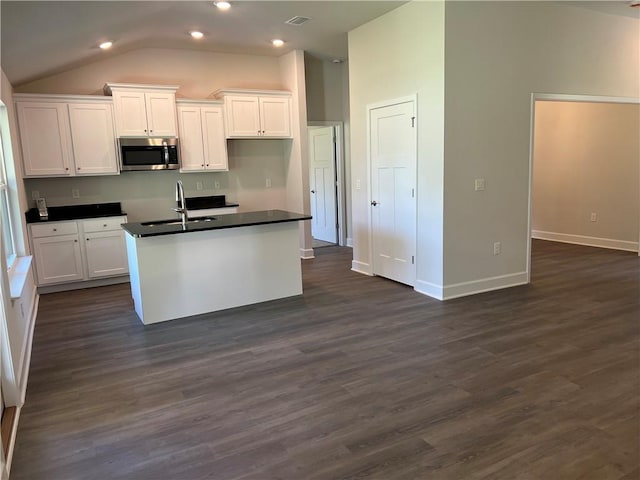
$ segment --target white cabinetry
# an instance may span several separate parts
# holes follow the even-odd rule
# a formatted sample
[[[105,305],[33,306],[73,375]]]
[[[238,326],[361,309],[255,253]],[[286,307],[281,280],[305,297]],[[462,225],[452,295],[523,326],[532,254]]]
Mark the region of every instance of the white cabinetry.
[[[225,118],[227,138],[291,138],[291,97],[288,92],[276,91],[235,90],[220,90],[214,93],[215,98],[223,98],[225,107]]]
[[[82,280],[84,276],[77,222],[58,222],[50,224],[36,225],[31,225],[32,243],[36,265],[38,285],[45,285]]]
[[[117,137],[177,137],[175,92],[179,88],[175,86],[162,86],[107,83],[104,88],[105,93],[112,95],[115,110]]]
[[[181,172],[212,171],[228,171],[228,159],[224,129],[224,116],[222,102],[216,101],[203,102],[198,101],[178,100],[177,105],[178,121],[179,127],[181,159]]]
[[[36,273],[38,286],[43,286],[96,279],[128,274],[128,266],[124,233],[120,226],[127,221],[126,215],[96,219],[30,224],[30,233],[36,267]]]
[[[73,96],[16,94],[15,98],[23,157],[25,177],[93,175],[119,174],[118,161],[112,104],[110,99],[91,96]]]
[[[120,225],[126,222],[126,216],[83,221],[83,234],[87,267],[87,275],[90,279],[116,275],[128,274],[128,266],[124,233]]]

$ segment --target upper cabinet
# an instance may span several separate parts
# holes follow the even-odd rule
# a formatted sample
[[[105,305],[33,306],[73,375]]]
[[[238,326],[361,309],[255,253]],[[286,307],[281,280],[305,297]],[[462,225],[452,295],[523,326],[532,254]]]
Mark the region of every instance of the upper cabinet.
[[[214,97],[224,99],[226,132],[227,138],[291,138],[291,97],[290,92],[276,91],[243,90],[237,89],[228,89],[215,92]]]
[[[177,137],[176,106],[175,93],[179,87],[175,86],[163,86],[123,84],[107,83],[104,88],[105,94],[112,95],[115,112],[117,137]]]
[[[224,128],[224,118],[222,101],[200,101],[178,100],[177,104],[180,144],[181,172],[210,171],[228,171],[228,160]]]
[[[30,177],[94,175],[119,174],[113,112],[110,99],[92,96],[78,96],[15,94],[14,98],[17,112],[25,176]]]

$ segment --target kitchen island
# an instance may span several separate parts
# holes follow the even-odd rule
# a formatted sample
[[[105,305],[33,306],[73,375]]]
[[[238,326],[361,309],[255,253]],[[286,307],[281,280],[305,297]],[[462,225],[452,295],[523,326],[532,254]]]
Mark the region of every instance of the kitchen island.
[[[298,222],[311,219],[311,216],[278,210],[270,210],[199,218],[182,224],[180,220],[164,220],[149,222],[123,224],[126,240],[132,292],[136,312],[144,324],[149,324],[302,294],[302,283],[299,245]]]

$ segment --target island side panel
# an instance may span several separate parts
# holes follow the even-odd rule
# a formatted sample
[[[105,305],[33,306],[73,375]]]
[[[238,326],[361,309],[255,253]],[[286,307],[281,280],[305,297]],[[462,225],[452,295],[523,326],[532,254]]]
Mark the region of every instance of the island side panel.
[[[284,223],[136,238],[137,271],[139,280],[140,301],[136,301],[136,292],[133,293],[136,310],[143,323],[148,324],[302,294],[301,266],[298,249],[298,222]]]
[[[138,264],[137,244],[136,239],[132,235],[125,233],[126,246],[129,270],[130,274],[130,281],[132,296],[134,303],[134,308],[139,318],[143,318],[142,300],[141,296],[140,279]]]

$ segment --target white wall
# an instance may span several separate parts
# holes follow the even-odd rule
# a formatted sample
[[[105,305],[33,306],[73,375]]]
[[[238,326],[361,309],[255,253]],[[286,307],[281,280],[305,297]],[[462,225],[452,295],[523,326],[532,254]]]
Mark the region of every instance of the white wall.
[[[371,274],[370,229],[369,210],[370,206],[367,159],[367,105],[374,103],[417,94],[418,161],[418,189],[417,288],[430,291],[442,285],[443,178],[444,96],[444,2],[412,2],[349,32],[349,84],[351,127],[352,232],[354,251],[353,269]],[[362,187],[359,191],[354,187],[358,181]]]
[[[26,179],[27,198],[31,200],[31,192],[36,189],[52,206],[85,203],[121,201],[131,220],[170,218],[174,214],[168,209],[172,206],[175,181],[179,178],[183,179],[188,196],[226,194],[229,201],[240,203],[240,211],[261,210],[267,208],[287,209],[287,172],[289,165],[288,140],[228,140],[229,172],[179,174],[175,172],[127,172],[119,176]],[[24,93],[83,94],[101,95],[105,82],[121,82],[180,85],[177,96],[187,98],[206,98],[220,88],[287,89],[289,71],[282,71],[279,58],[169,49],[140,49],[20,86],[15,90]],[[74,187],[80,190],[81,199],[73,199],[70,192]],[[202,182],[204,189],[196,192],[196,181]],[[272,179],[272,188],[266,188],[266,176]],[[214,182],[220,183],[220,189],[214,189]]]
[[[531,92],[634,97],[640,97],[638,20],[550,2],[446,2],[445,56],[445,180],[444,189],[445,295],[456,295],[526,281],[528,229],[529,150]],[[474,178],[486,179],[486,191],[474,192]],[[494,241],[502,241],[502,254],[493,256]]]
[[[296,50],[279,58],[279,62],[285,89],[292,92],[292,140],[288,140],[284,143],[286,163],[286,209],[298,213],[310,214],[308,158],[307,121],[304,56],[302,51]],[[300,239],[301,257],[306,258],[313,257],[311,230],[310,221],[299,222],[300,228]]]
[[[640,104],[626,104],[550,101],[538,101],[535,107],[535,124],[532,202],[532,229],[535,237],[553,239],[561,239],[595,245],[612,246],[636,250],[638,246],[640,207],[639,165],[640,161]],[[596,221],[591,221],[591,213],[596,213]]]

